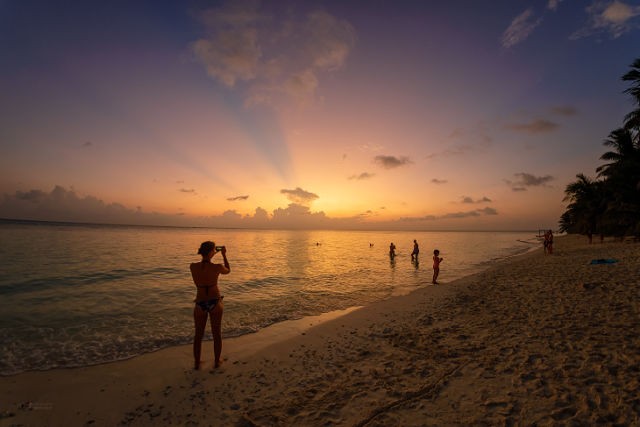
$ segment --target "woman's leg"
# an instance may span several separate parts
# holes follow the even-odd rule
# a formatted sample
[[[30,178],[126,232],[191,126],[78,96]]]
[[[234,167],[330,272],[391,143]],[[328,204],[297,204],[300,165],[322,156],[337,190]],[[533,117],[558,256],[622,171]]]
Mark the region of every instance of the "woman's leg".
[[[223,312],[223,304],[221,299],[218,303],[214,309],[210,314],[211,318],[211,325],[213,337],[214,347],[214,355],[215,367],[219,367],[222,362],[221,356],[222,346],[221,323]]]
[[[201,343],[203,338],[207,320],[207,313],[202,310],[197,305],[194,309],[194,315],[195,333],[193,346],[194,364],[195,369],[199,369],[200,363],[201,347]]]

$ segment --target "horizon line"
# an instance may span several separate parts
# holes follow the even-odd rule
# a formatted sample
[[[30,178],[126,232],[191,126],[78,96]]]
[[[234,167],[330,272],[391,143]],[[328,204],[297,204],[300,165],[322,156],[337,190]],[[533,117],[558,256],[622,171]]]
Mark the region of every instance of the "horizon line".
[[[131,227],[160,228],[191,229],[237,230],[271,230],[294,231],[349,231],[412,232],[536,232],[540,229],[548,229],[548,227],[540,227],[536,229],[498,229],[484,230],[462,229],[421,230],[417,229],[413,230],[385,229],[361,228],[306,228],[294,227],[290,228],[268,227],[261,228],[257,227],[223,227],[201,226],[169,225],[137,224],[108,223],[88,222],[66,221],[24,219],[10,218],[0,218],[0,222],[7,222],[48,225],[66,225],[89,226]]]

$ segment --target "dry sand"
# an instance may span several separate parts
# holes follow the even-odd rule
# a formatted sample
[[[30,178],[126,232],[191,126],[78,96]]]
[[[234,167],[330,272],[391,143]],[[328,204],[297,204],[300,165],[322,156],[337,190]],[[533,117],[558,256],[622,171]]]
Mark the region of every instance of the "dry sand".
[[[426,286],[408,295],[397,297],[356,310],[303,331],[300,322],[313,323],[318,319],[304,319],[287,330],[281,326],[257,334],[225,341],[223,354],[230,358],[222,368],[211,371],[212,343],[203,343],[204,370],[192,371],[191,346],[171,348],[125,361],[86,368],[33,372],[0,379],[1,425],[252,425],[397,425],[516,424],[640,424],[640,244],[611,242],[587,244],[586,239],[573,236],[557,238],[553,255],[544,255],[541,250],[500,263],[481,273],[437,286]],[[588,265],[590,259],[617,258],[616,264]],[[446,264],[442,264],[441,278],[446,281]]]

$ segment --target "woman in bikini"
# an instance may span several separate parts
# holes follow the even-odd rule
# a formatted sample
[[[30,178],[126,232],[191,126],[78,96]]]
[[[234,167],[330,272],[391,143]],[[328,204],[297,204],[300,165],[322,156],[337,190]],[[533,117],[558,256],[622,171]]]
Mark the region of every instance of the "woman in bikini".
[[[201,344],[204,334],[208,316],[210,318],[214,344],[215,364],[216,369],[222,363],[221,352],[222,348],[221,321],[223,313],[222,297],[218,287],[218,275],[230,273],[230,267],[226,255],[226,250],[225,246],[217,248],[213,242],[207,241],[201,244],[198,252],[202,257],[202,261],[190,264],[190,268],[197,291],[194,310],[195,333],[193,351],[196,370],[200,367]],[[218,248],[222,254],[224,265],[211,263],[211,259],[216,253]]]
[[[437,279],[437,278],[439,274],[439,266],[443,259],[442,257],[439,257],[439,250],[434,250],[433,262],[434,260],[433,268],[434,272],[433,275],[432,284],[438,284]]]

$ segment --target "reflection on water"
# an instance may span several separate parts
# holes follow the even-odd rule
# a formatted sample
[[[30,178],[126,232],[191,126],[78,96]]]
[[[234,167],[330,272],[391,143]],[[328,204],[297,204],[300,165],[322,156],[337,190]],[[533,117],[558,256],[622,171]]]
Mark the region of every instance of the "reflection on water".
[[[232,274],[220,277],[219,286],[226,299],[222,333],[227,337],[255,331],[275,322],[361,305],[430,284],[433,272],[410,260],[414,239],[418,239],[424,249],[438,247],[447,260],[441,267],[440,279],[446,282],[478,270],[489,260],[499,259],[530,247],[516,240],[529,238],[533,233],[469,233],[231,230],[34,224],[20,224],[0,221],[0,373],[13,373],[28,369],[46,369],[51,367],[84,365],[123,358],[175,344],[189,343],[192,337],[192,314],[195,291],[188,268],[190,262],[198,261],[197,249],[203,240],[212,240],[226,246]],[[395,257],[389,256],[389,244],[392,240],[397,248]],[[222,262],[217,254],[213,262]]]

